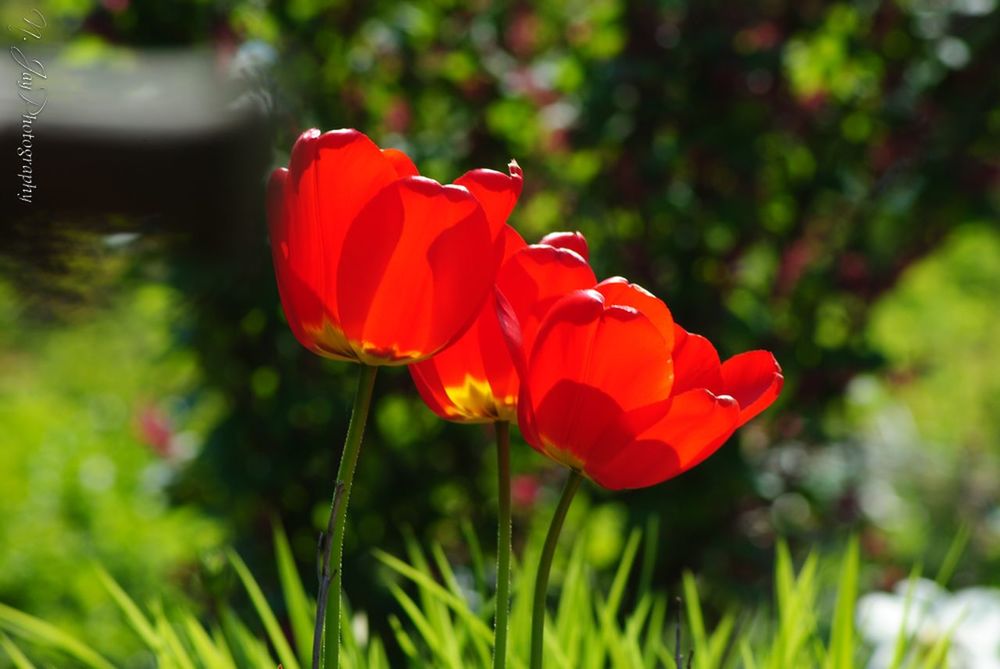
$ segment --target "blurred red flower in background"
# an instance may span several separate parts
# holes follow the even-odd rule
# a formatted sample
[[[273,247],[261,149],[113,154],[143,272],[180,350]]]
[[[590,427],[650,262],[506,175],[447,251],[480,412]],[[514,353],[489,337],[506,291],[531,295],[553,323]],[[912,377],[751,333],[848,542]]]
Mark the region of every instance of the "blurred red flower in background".
[[[436,414],[448,420],[471,423],[516,420],[519,380],[498,320],[495,294],[491,294],[472,327],[451,346],[428,360],[410,366],[410,371],[421,397]],[[589,255],[586,241],[580,233],[554,233],[543,238],[539,244],[528,246],[513,229],[508,228],[505,260],[497,276],[496,286],[504,295],[519,319],[521,338],[530,343],[547,311],[558,299],[571,291],[594,286],[597,279],[587,262]]]
[[[523,342],[517,312],[500,300],[500,327],[512,346],[521,381],[518,409],[520,430],[530,445],[550,458],[582,473],[608,489],[626,489],[650,486],[673,477],[699,464],[725,442],[735,429],[768,407],[780,393],[783,380],[778,362],[766,350],[743,353],[721,363],[713,346],[703,337],[689,333],[677,326],[665,304],[642,288],[615,277],[591,289],[571,292],[550,309],[532,342]]]
[[[448,186],[421,176],[409,158],[397,149],[380,150],[369,138],[356,130],[312,131],[303,132],[292,149],[289,167],[273,171],[268,188],[268,214],[273,258],[282,305],[293,333],[305,347],[322,356],[374,365],[399,365],[425,359],[447,346],[472,323],[490,293],[506,245],[505,222],[521,191],[522,175],[515,162],[510,165],[510,176],[490,170],[474,170]]]
[[[137,434],[141,441],[150,447],[156,455],[166,458],[174,455],[173,443],[174,433],[169,416],[154,404],[142,404],[138,410],[135,422]]]
[[[542,484],[536,476],[529,474],[521,474],[513,477],[511,481],[511,496],[513,504],[519,508],[527,510],[532,508],[539,499],[542,489]]]

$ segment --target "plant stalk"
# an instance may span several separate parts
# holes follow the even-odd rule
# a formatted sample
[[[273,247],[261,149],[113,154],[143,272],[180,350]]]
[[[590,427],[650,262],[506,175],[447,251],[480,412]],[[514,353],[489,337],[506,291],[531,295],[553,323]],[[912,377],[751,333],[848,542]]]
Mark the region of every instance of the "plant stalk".
[[[498,534],[497,579],[493,669],[504,669],[506,665],[507,639],[508,631],[511,544],[512,527],[511,522],[511,495],[509,441],[509,423],[505,421],[495,421],[497,452],[498,488]]]
[[[339,465],[327,531],[320,538],[320,585],[317,600],[317,613],[314,635],[312,665],[313,669],[338,668],[340,659],[341,617],[342,563],[346,518],[351,488],[370,407],[377,369],[375,366],[361,365],[358,384],[342,457]],[[325,636],[324,632],[328,624],[333,626],[332,647],[327,650],[324,643]],[[330,595],[331,589],[334,594],[331,602]]]
[[[574,469],[567,480],[547,533],[536,576],[533,605],[531,643],[530,669],[541,669],[543,665],[543,647],[546,595],[552,561],[564,521],[571,503],[582,480],[582,475]]]

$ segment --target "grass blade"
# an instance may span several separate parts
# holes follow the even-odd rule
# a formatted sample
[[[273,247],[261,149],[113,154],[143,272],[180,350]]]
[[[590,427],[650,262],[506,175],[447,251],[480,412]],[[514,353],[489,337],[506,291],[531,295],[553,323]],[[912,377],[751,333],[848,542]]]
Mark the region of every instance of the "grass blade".
[[[937,584],[945,587],[950,580],[957,566],[959,561],[967,546],[971,535],[971,530],[968,522],[963,522],[959,527],[951,542],[937,574],[934,579]]]
[[[272,610],[258,584],[241,558],[234,551],[230,550],[226,552],[230,562],[248,594],[254,607],[264,626],[270,641],[275,649],[284,669],[299,669],[299,665]]]
[[[435,581],[428,573],[410,565],[383,551],[376,549],[374,553],[376,558],[392,570],[410,580],[428,595],[437,599],[455,612],[469,628],[471,632],[479,636],[488,643],[492,643],[492,632],[488,625],[470,611],[464,599],[457,596]]]
[[[304,664],[308,664],[311,660],[314,626],[315,606],[308,597],[294,561],[294,557],[285,532],[281,526],[277,525],[274,532],[274,545],[278,572],[290,624],[299,659]]]
[[[859,549],[857,538],[852,537],[842,559],[841,577],[839,581],[829,648],[826,664],[827,669],[850,669],[854,666],[855,632],[854,618],[858,595]]]
[[[16,669],[36,669],[36,667],[20,649],[7,635],[0,632],[0,646],[8,656],[14,665]]]
[[[94,650],[69,634],[42,620],[0,603],[0,628],[5,629],[10,633],[43,646],[58,650],[72,657],[91,669],[115,669],[111,663]]]
[[[98,579],[114,600],[125,616],[130,625],[150,650],[157,652],[163,647],[163,641],[157,634],[152,624],[139,607],[110,575],[103,568],[97,568],[97,575]]]

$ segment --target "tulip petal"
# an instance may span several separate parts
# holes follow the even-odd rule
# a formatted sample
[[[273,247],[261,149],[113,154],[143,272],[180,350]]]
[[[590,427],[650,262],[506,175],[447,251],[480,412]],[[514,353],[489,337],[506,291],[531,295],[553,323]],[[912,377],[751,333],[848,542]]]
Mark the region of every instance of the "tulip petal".
[[[722,393],[724,386],[722,381],[720,360],[715,348],[705,337],[687,332],[679,326],[675,326],[674,346],[673,355],[675,366],[675,384],[674,393],[679,394],[690,390],[703,388]]]
[[[747,352],[731,357],[721,365],[722,387],[726,393],[733,396],[740,405],[740,425],[744,424],[770,406],[779,394],[783,386],[783,377],[780,366],[772,354],[761,349]]]
[[[675,397],[666,416],[610,458],[589,462],[587,472],[597,484],[610,489],[629,489],[646,487],[662,482],[694,467],[716,451],[736,429],[739,418],[739,406],[733,398],[726,396],[717,396],[703,388],[687,392]]]
[[[567,249],[574,251],[585,260],[589,261],[589,248],[585,238],[579,231],[574,232],[555,232],[547,234],[540,240],[539,244],[547,245]]]
[[[432,409],[446,419],[473,422],[493,420],[514,420],[519,388],[518,370],[502,331],[498,313],[497,294],[494,290],[474,323],[458,340],[430,359],[410,366],[410,370],[422,395]],[[504,226],[509,257],[498,275],[496,286],[512,295],[514,306],[504,298],[504,304],[512,310],[508,320],[516,324],[518,341],[523,331],[529,342],[533,340],[541,319],[555,301],[570,291],[591,286],[596,282],[592,270],[578,255],[547,247],[526,247],[519,235],[508,226]]]
[[[361,360],[386,364],[407,364],[431,356],[456,339],[472,322],[481,309],[494,280],[499,260],[483,210],[475,198],[464,188],[443,185],[423,177],[410,177],[393,182],[376,195],[355,218],[344,242],[337,283],[337,296],[342,328]]]
[[[502,230],[501,237],[499,241],[503,249],[502,256],[501,266],[517,252],[526,247],[527,244],[521,235],[512,227],[505,225]]]
[[[523,172],[514,160],[510,162],[508,175],[494,170],[478,169],[467,172],[453,183],[464,187],[480,202],[489,224],[492,238],[496,239],[514,208],[521,193],[523,182]]]
[[[608,303],[633,307],[642,313],[659,329],[666,344],[665,355],[674,349],[674,322],[671,314],[664,302],[637,284],[630,283],[623,277],[612,277],[601,282],[597,287]]]
[[[268,220],[273,262],[282,306],[289,326],[297,340],[308,349],[320,355],[340,360],[354,360],[353,353],[339,332],[333,327],[323,301],[317,292],[321,274],[322,261],[310,253],[306,257],[314,262],[294,262],[302,259],[302,248],[298,247],[297,254],[294,258],[291,251],[290,234],[303,232],[291,230],[292,224],[291,200],[288,196],[289,171],[284,168],[278,168],[272,173],[268,186]],[[299,240],[304,235],[298,234]]]
[[[530,426],[526,438],[537,435],[537,442],[532,445],[556,460],[577,468],[585,466],[591,455],[625,440],[630,433],[649,426],[635,424],[635,415],[642,414],[649,423],[650,406],[663,413],[668,405],[673,376],[671,358],[664,354],[665,343],[660,332],[644,315],[632,308],[605,304],[605,299],[598,291],[591,289],[570,293],[553,306],[541,326],[531,351],[523,384],[522,400],[527,399],[531,404]]]
[[[542,245],[530,245],[516,252],[501,267],[496,284],[513,310],[520,329],[519,337],[526,356],[530,350],[542,320],[556,301],[572,291],[592,288],[597,281],[590,266],[574,251]]]
[[[450,399],[446,393],[444,383],[441,378],[436,365],[430,364],[435,358],[410,365],[407,367],[421,398],[432,411],[440,417],[447,419],[451,416],[452,406]]]
[[[417,168],[410,158],[403,152],[397,149],[382,149],[382,154],[392,165],[399,179],[411,176],[419,176],[419,172]]]
[[[372,197],[397,178],[393,165],[370,139],[356,130],[339,130],[322,133],[314,129],[302,134],[293,147],[285,190],[288,224],[285,228],[283,241],[287,246],[287,259],[306,288],[321,299],[324,309],[321,322],[312,322],[313,314],[308,314],[307,328],[319,330],[325,327],[322,321],[339,322],[336,294],[339,261],[345,236],[356,216]]]
[[[491,293],[475,322],[458,340],[429,359],[409,366],[411,374],[423,399],[433,411],[443,418],[465,422],[516,421],[516,407],[519,384],[518,376],[501,332],[496,311],[495,294]]]

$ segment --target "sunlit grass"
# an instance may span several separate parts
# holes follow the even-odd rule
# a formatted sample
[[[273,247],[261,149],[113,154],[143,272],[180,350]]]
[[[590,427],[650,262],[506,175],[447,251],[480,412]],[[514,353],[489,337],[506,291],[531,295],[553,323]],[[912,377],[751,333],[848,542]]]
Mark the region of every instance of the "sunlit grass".
[[[693,669],[818,667],[824,669],[848,669],[865,666],[867,654],[855,627],[855,611],[859,590],[859,548],[853,540],[839,557],[810,554],[797,569],[787,548],[780,543],[776,552],[773,605],[753,612],[731,610],[710,621],[703,611],[694,575],[684,574],[682,619],[675,623],[676,605],[663,592],[635,591],[637,575],[642,573],[640,532],[631,532],[607,590],[596,589],[597,575],[586,561],[585,536],[578,537],[563,568],[562,588],[550,599],[545,666],[562,669],[642,667],[676,669],[676,658]],[[250,600],[255,616],[243,620],[227,605],[209,619],[199,619],[191,609],[155,600],[139,604],[99,567],[93,574],[157,666],[183,669],[308,668],[315,606],[295,566],[284,533],[275,534],[275,555],[288,619],[280,620],[243,561],[231,551],[227,559]],[[376,550],[375,557],[389,570],[387,585],[400,607],[389,619],[393,639],[368,634],[365,615],[349,613],[343,618],[342,666],[354,669],[382,669],[390,666],[389,646],[395,645],[409,667],[490,667],[493,603],[484,584],[471,589],[463,585],[464,577],[435,543],[426,551],[410,540],[406,560]],[[18,669],[33,667],[33,656],[62,658],[59,665],[106,669],[112,664],[86,643],[37,618],[0,606],[0,649]],[[510,667],[526,668],[530,625],[531,568],[540,547],[532,541],[515,571],[510,634]],[[947,666],[948,636],[929,647],[913,648],[901,629],[894,667],[928,669]],[[487,573],[478,573],[474,583],[487,584]],[[822,602],[836,601],[831,611]],[[832,583],[825,574],[838,573]]]

